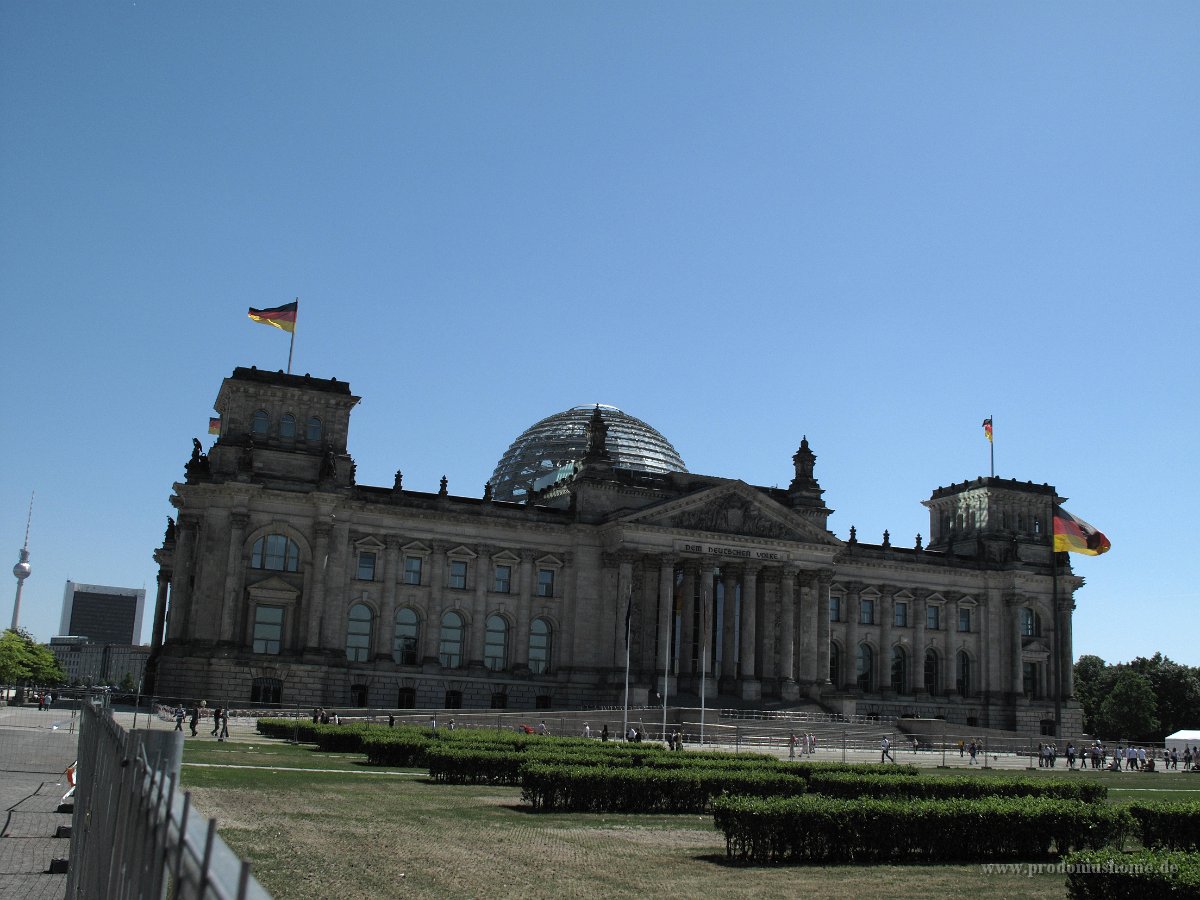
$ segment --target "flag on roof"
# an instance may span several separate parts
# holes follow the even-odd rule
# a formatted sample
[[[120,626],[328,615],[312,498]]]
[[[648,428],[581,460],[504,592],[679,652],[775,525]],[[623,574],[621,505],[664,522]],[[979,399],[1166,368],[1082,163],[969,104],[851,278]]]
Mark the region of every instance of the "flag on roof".
[[[208,434],[219,435],[220,431],[221,419],[218,417],[209,417],[209,423]]]
[[[1055,506],[1053,516],[1054,552],[1073,552],[1088,555],[1100,555],[1112,548],[1109,539],[1095,527],[1068,512],[1061,507]]]
[[[982,425],[985,435],[989,442],[993,442],[993,431],[992,418],[988,417],[983,420]]]
[[[293,301],[278,307],[266,309],[249,308],[248,317],[257,322],[284,330],[290,333],[294,333],[297,318],[298,306],[298,301]]]

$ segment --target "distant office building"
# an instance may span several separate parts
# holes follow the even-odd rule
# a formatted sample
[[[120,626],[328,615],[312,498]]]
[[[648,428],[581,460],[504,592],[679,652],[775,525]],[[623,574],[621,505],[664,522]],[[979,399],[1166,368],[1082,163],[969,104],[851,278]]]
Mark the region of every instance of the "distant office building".
[[[58,661],[69,682],[89,684],[121,684],[128,675],[135,685],[142,681],[150,647],[124,644],[96,644],[81,636],[57,636],[50,639],[50,649]]]
[[[137,589],[85,584],[67,581],[59,633],[63,635],[84,637],[88,643],[97,644],[136,645],[140,642],[145,601],[145,589]]]

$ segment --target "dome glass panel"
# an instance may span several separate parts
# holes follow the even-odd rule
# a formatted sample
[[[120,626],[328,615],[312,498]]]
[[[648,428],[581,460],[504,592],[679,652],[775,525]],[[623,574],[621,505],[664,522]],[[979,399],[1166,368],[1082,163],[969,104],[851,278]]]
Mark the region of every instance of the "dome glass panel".
[[[596,405],[581,405],[545,418],[527,429],[513,442],[497,465],[492,476],[493,496],[498,500],[524,500],[531,488],[540,489],[571,473],[572,464],[584,456],[587,449],[587,427]],[[653,427],[615,407],[601,404],[598,408],[608,429],[607,448],[614,467],[658,474],[687,471],[682,459],[670,442]]]

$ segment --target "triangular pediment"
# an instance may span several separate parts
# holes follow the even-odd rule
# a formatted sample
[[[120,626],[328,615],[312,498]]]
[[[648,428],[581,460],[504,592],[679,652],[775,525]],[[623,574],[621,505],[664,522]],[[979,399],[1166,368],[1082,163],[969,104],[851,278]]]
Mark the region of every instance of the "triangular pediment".
[[[300,596],[300,590],[295,586],[277,575],[272,575],[259,581],[246,585],[246,591],[257,600],[273,600],[277,602],[292,602]]]
[[[706,489],[689,496],[644,509],[622,519],[623,524],[658,527],[693,533],[715,534],[836,546],[841,544],[832,534],[796,515],[790,510],[743,482],[733,481]]]

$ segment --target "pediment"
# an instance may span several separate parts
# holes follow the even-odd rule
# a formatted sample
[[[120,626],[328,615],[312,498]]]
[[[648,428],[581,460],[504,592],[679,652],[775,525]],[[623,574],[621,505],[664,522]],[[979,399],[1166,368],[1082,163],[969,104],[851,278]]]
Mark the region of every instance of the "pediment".
[[[300,590],[295,586],[277,575],[273,575],[245,587],[247,591],[252,597],[264,600],[284,601],[288,602],[296,600],[300,595]]]
[[[797,516],[788,509],[743,482],[730,482],[657,506],[642,510],[622,520],[624,524],[660,527],[680,531],[726,535],[752,538],[832,545],[839,545],[839,541],[825,530]]]

